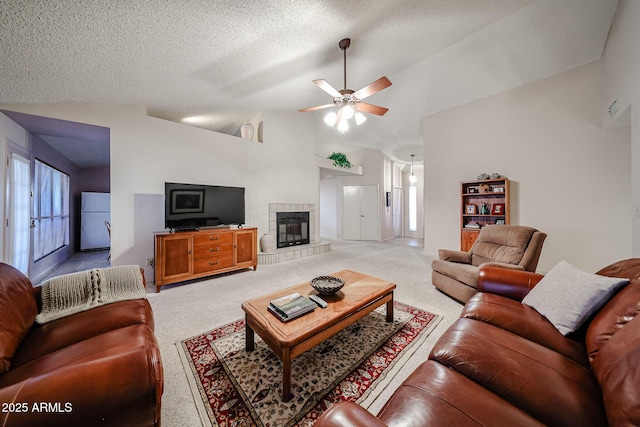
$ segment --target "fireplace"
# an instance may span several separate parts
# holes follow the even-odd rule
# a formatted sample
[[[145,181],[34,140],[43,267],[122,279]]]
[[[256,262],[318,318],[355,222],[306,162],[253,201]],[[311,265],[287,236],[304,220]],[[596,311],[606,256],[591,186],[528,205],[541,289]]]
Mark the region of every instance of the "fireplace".
[[[310,243],[309,234],[309,212],[277,212],[276,217],[276,226],[277,248],[281,248]]]

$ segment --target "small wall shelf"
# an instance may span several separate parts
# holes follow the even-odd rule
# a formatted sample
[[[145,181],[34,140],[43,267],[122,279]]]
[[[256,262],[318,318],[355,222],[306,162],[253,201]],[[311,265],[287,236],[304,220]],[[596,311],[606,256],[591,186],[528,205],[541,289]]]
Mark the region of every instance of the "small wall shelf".
[[[349,169],[332,165],[334,161],[320,156],[316,156],[316,165],[322,169],[327,173],[331,175],[344,176],[363,175],[363,170],[362,166],[354,165]]]

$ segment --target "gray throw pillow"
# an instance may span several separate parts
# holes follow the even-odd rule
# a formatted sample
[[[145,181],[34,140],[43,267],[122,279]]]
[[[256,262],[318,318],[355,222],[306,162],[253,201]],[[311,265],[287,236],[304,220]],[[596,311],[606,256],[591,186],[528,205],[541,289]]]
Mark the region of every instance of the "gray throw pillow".
[[[569,263],[562,261],[550,270],[545,276],[525,297],[522,302],[532,307],[547,318],[563,335],[576,331],[582,324],[586,320],[606,303],[616,291],[620,287],[628,283],[629,279],[607,277],[584,272]]]

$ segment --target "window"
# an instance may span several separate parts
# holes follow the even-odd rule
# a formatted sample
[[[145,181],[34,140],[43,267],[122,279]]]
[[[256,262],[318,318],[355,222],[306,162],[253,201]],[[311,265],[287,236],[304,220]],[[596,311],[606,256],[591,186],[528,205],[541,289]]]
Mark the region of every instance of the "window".
[[[417,231],[417,190],[415,186],[412,186],[408,188],[409,194],[409,198],[408,202],[409,212],[408,211],[409,219],[409,231]]]
[[[35,164],[34,203],[34,260],[38,260],[48,255],[58,249],[69,244],[69,176],[37,160]]]

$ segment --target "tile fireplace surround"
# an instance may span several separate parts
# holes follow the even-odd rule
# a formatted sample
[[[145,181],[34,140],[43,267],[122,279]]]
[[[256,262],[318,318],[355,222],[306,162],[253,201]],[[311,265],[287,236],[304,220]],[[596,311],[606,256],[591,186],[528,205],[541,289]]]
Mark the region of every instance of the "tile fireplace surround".
[[[310,244],[300,245],[285,248],[275,249],[269,253],[258,252],[258,264],[273,264],[325,253],[330,250],[330,244],[327,242],[320,242],[316,227],[316,208],[315,204],[277,203],[269,203],[269,234],[276,236],[276,212],[309,212],[309,230]]]

